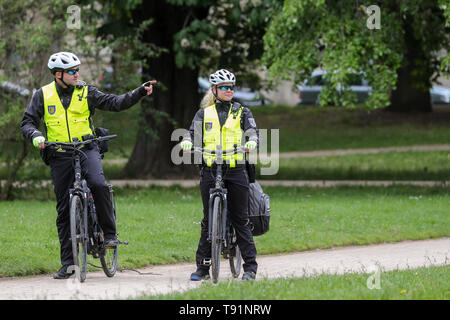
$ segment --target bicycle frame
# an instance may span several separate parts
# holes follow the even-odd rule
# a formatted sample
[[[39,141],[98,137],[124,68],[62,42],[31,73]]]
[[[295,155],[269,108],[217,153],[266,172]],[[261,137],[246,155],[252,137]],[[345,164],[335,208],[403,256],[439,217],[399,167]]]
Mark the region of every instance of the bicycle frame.
[[[225,240],[225,236],[227,217],[227,190],[224,185],[222,178],[222,169],[221,164],[217,166],[215,187],[210,189],[209,209],[208,224],[208,236],[207,240],[211,242],[212,224],[212,214],[213,210],[212,208],[215,197],[220,197],[222,202],[222,213],[221,211],[222,227],[221,240],[223,241]]]

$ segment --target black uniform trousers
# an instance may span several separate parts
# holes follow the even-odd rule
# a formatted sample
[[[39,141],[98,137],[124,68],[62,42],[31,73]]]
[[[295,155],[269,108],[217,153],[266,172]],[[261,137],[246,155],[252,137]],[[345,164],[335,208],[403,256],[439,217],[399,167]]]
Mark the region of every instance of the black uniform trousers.
[[[60,244],[61,265],[73,265],[73,260],[72,247],[70,237],[70,218],[69,189],[73,186],[74,178],[74,174],[73,163],[71,155],[58,152],[55,156],[50,159],[51,176],[52,176],[57,203],[56,208],[58,214],[56,222]],[[116,236],[116,229],[114,215],[108,187],[105,181],[103,170],[101,163],[101,156],[96,145],[90,150],[82,149],[87,156],[81,155],[81,161],[82,175],[87,181],[88,186],[93,194],[96,210],[100,225],[107,240]]]
[[[238,245],[244,262],[243,266],[244,272],[257,272],[257,267],[256,256],[257,252],[249,224],[248,215],[248,206],[249,184],[248,176],[244,165],[237,165],[235,169],[223,165],[223,174],[225,186],[227,190],[227,205],[231,222],[236,232]],[[207,241],[208,233],[208,227],[209,195],[210,188],[215,188],[215,170],[205,166],[202,172],[202,177],[200,183],[200,187],[203,204],[203,209],[204,217],[201,224],[201,234],[196,255],[196,259],[197,267],[207,269],[210,267],[204,265],[204,258],[211,258],[211,243]]]

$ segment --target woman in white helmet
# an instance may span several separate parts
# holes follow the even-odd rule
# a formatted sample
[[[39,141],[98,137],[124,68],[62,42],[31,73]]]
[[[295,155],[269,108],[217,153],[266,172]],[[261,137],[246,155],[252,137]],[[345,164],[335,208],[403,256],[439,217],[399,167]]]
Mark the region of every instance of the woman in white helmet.
[[[210,75],[209,79],[211,86],[202,100],[200,108],[193,119],[190,129],[190,134],[186,135],[181,143],[182,150],[190,150],[196,137],[200,141],[196,145],[215,151],[217,144],[222,143],[223,150],[232,149],[225,140],[232,140],[231,144],[245,145],[246,148],[255,149],[258,142],[258,130],[253,115],[249,109],[232,100],[234,93],[236,78],[233,73],[225,69],[221,69]],[[228,193],[227,201],[230,218],[237,235],[237,240],[244,262],[243,267],[244,271],[243,280],[251,280],[255,279],[257,268],[256,256],[257,252],[248,221],[248,204],[249,178],[244,164],[237,157],[223,164],[223,177]],[[208,229],[209,189],[214,187],[214,176],[215,168],[213,164],[204,157],[202,166],[200,187],[202,198],[204,216],[201,225],[201,234],[196,255],[197,270],[191,274],[191,280],[196,281],[209,279],[209,263],[211,256],[211,244],[207,241]],[[201,132],[195,132],[195,127],[202,128]],[[199,126],[194,125],[199,122]]]
[[[221,97],[217,97],[217,93],[221,94],[217,86],[221,84],[230,84],[235,85],[236,79],[235,75],[227,70],[221,69],[210,75],[209,80],[211,86],[203,98],[201,102],[201,108],[204,108],[214,103],[216,99],[222,101]]]

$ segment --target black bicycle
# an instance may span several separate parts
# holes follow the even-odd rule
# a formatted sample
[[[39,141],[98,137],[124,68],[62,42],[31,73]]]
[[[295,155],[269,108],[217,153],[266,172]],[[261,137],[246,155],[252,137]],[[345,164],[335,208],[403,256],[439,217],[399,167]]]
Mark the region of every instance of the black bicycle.
[[[248,150],[237,146],[233,149],[222,151],[219,144],[216,151],[195,147],[194,146],[193,151],[198,153],[216,156],[214,168],[216,166],[215,183],[215,187],[210,189],[208,225],[208,236],[207,240],[211,242],[211,250],[212,254],[210,263],[212,271],[211,276],[213,283],[217,283],[219,277],[220,267],[220,259],[222,254],[224,258],[229,260],[230,268],[233,277],[237,278],[240,273],[242,261],[242,257],[237,242],[236,233],[228,216],[227,203],[227,190],[224,185],[222,165],[224,162],[224,156],[234,155],[240,153],[248,152]]]
[[[49,147],[55,150],[62,149],[71,152],[74,165],[75,179],[72,187],[69,191],[70,198],[70,237],[72,244],[73,258],[75,267],[74,271],[79,281],[82,282],[86,279],[87,265],[87,254],[91,255],[95,258],[100,258],[103,271],[109,277],[113,277],[116,273],[118,257],[118,250],[117,246],[109,247],[104,247],[104,237],[103,232],[99,224],[92,193],[87,185],[87,181],[82,177],[81,162],[80,155],[84,154],[83,147],[115,138],[118,135],[108,135],[110,136],[95,137],[80,142],[76,137],[72,143],[56,142],[45,142],[46,147]],[[114,214],[114,218],[116,218],[116,205],[112,185],[108,185]],[[119,244],[128,244],[128,243],[119,241]]]

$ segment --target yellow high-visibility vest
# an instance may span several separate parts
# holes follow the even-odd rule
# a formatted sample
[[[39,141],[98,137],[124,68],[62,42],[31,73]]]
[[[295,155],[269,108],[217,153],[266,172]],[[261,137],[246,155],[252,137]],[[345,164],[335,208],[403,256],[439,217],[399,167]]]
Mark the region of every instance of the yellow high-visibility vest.
[[[231,104],[227,119],[223,126],[221,127],[215,104],[214,104],[204,109],[203,132],[203,145],[204,149],[216,151],[217,145],[221,145],[223,151],[233,149],[235,144],[241,148],[241,144],[243,132],[241,128],[241,122],[242,106],[236,113],[232,113],[232,106]],[[234,155],[224,155],[223,158],[231,167],[235,167],[236,163],[236,160],[243,160],[243,153],[239,153]],[[216,155],[204,153],[203,157],[208,167],[211,166],[213,161],[216,159]]]
[[[82,142],[82,136],[90,134],[92,135],[93,133],[90,123],[90,112],[87,100],[88,87],[84,85],[81,89],[75,87],[73,93],[69,107],[65,109],[62,104],[56,88],[55,81],[41,88],[42,89],[44,100],[44,121],[47,132],[47,141],[72,142],[76,136]]]

